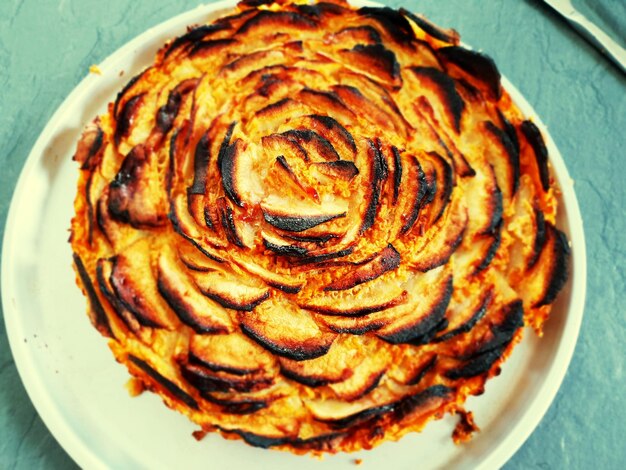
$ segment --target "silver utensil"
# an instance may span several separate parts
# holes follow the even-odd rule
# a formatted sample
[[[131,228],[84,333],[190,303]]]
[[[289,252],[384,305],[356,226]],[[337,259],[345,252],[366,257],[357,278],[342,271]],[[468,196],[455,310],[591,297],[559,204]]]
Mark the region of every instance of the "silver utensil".
[[[622,72],[626,73],[626,50],[618,44],[601,29],[596,25],[590,21],[573,6],[570,0],[542,0],[560,14],[587,40],[616,64],[620,68]]]

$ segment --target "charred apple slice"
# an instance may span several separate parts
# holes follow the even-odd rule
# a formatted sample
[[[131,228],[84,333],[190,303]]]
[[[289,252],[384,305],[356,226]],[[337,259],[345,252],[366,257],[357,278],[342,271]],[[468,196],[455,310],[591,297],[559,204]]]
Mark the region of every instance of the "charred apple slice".
[[[208,298],[200,292],[193,281],[180,265],[175,254],[172,250],[165,250],[159,256],[157,264],[158,274],[158,279],[157,283],[159,291],[169,305],[182,321],[198,332],[209,333],[225,333],[234,331],[234,326],[227,312],[222,306]]]
[[[278,200],[261,203],[264,219],[271,225],[279,229],[291,232],[302,232],[332,220],[346,216],[346,210],[338,211],[339,207],[312,207],[304,205],[300,206],[292,204],[286,207],[281,207]],[[320,209],[328,209],[321,213]],[[286,203],[288,201],[279,201]]]
[[[395,269],[400,265],[401,259],[400,254],[392,245],[388,245],[385,249],[375,255],[373,259],[367,263],[359,266],[347,273],[324,288],[325,291],[334,291],[350,289],[359,285],[373,280],[387,272]]]
[[[400,66],[393,51],[389,50],[381,44],[367,45],[369,44],[357,44],[351,49],[347,49],[340,51],[342,58],[346,61],[346,65],[357,70],[374,79],[391,87],[398,88],[402,86],[402,80]]]
[[[450,74],[460,72],[460,78],[468,78],[472,84],[484,90],[497,100],[502,96],[501,76],[499,71],[493,60],[487,55],[458,46],[450,46],[439,49],[437,52],[440,58],[449,66],[453,66],[454,70],[447,70]]]
[[[387,348],[381,347],[381,343],[376,338],[365,336],[357,337],[358,340],[352,353],[355,355],[352,364],[358,364],[354,367],[352,376],[341,382],[332,383],[328,386],[334,393],[337,398],[350,402],[358,399],[366,395],[376,388],[392,361],[392,356]]]
[[[321,115],[317,114],[306,116],[303,120],[305,127],[310,128],[322,135],[331,142],[333,146],[344,159],[349,156],[353,159],[356,155],[357,149],[354,137],[341,123],[334,118],[328,115]]]
[[[505,197],[510,200],[515,194],[519,186],[520,170],[520,155],[519,144],[516,144],[512,139],[517,137],[514,129],[510,130],[502,130],[491,121],[484,122],[485,135],[490,145],[486,147],[485,155],[496,176],[498,186],[502,191]]]
[[[298,303],[301,307],[323,315],[358,317],[381,311],[406,302],[407,294],[403,281],[406,273],[398,273],[394,271],[386,273],[372,281],[344,290],[311,295],[305,288],[299,295]]]
[[[452,275],[449,269],[441,267],[422,274],[415,274],[412,280],[406,286],[409,298],[406,304],[394,307],[385,311],[385,316],[389,319],[389,323],[376,332],[377,336],[393,344],[404,343],[419,340],[428,335],[441,324],[452,294]]]
[[[460,294],[456,294],[451,301],[446,313],[447,327],[436,335],[433,341],[440,342],[446,341],[456,336],[470,331],[479,320],[484,317],[493,298],[493,290],[490,289],[478,299],[474,299],[471,297],[464,297]]]
[[[193,280],[203,294],[218,303],[225,308],[236,310],[250,311],[270,297],[270,292],[269,288],[251,283],[242,276],[237,274],[221,271],[213,271],[209,272],[197,272],[192,274]]]
[[[524,324],[523,318],[524,312],[521,300],[515,300],[502,306],[492,315],[496,320],[490,320],[488,330],[479,338],[471,338],[467,340],[465,350],[461,349],[463,344],[457,345],[457,356],[460,360],[460,365],[456,365],[447,370],[444,374],[449,378],[455,380],[462,378],[474,377],[488,372],[497,361],[502,360],[502,355],[511,342],[515,339]],[[458,364],[459,360],[455,358],[452,362]]]
[[[149,239],[141,239],[113,258],[113,265],[110,280],[111,285],[120,301],[137,319],[144,326],[159,328],[174,328],[180,323],[176,315],[162,298],[159,292],[155,273],[151,270],[151,253],[156,251],[149,243]]]
[[[189,352],[194,361],[200,363],[205,367],[216,372],[222,371],[237,375],[265,374],[274,375],[277,371],[275,360],[269,352],[255,342],[244,335],[237,334],[215,335],[195,334],[190,341]]]
[[[434,109],[436,114],[438,114],[438,121],[441,122],[445,119],[458,135],[461,129],[461,119],[465,104],[459,93],[457,92],[454,80],[441,70],[430,67],[414,67],[410,69],[421,85],[420,90],[431,104],[435,104]]]
[[[151,365],[146,361],[136,356],[128,354],[128,358],[131,371],[133,366],[143,371],[153,382],[157,386],[159,390],[164,390],[166,394],[175,397],[179,401],[183,402],[187,406],[195,410],[199,409],[197,401],[179,385],[168,378]]]
[[[241,314],[240,318],[242,331],[267,349],[277,355],[298,361],[316,358],[322,356],[327,353],[336,337],[334,333],[322,330],[312,318],[309,313],[277,297],[273,297],[257,307],[251,312]]]
[[[446,215],[436,224],[429,229],[421,238],[414,241],[409,241],[404,248],[410,253],[406,257],[406,262],[415,269],[425,272],[446,264],[461,242],[468,222],[467,212],[462,198],[454,198],[454,199]]]
[[[136,228],[162,226],[167,220],[167,203],[165,199],[165,182],[162,175],[153,161],[154,155],[143,146],[139,145],[133,148],[125,158],[120,170],[110,185],[108,207],[110,214],[115,218]]]
[[[316,170],[325,175],[335,179],[340,179],[347,182],[351,181],[356,176],[359,174],[358,168],[356,166],[353,162],[345,160],[339,160],[341,161],[321,162],[315,163],[311,166]]]
[[[296,274],[283,275],[269,270],[259,265],[242,258],[240,259],[233,259],[233,262],[245,271],[255,276],[257,276],[269,285],[286,293],[294,294],[299,292],[305,284],[305,281],[303,277]]]
[[[525,304],[534,307],[539,307],[552,303],[563,286],[568,276],[568,257],[570,250],[565,234],[546,221],[545,226],[545,241],[537,261],[527,274],[520,287],[520,291]]]
[[[126,308],[116,294],[110,282],[113,264],[111,260],[105,259],[99,259],[97,263],[96,272],[98,287],[111,306],[114,312],[117,316],[128,329],[137,334],[141,331],[142,326],[135,315]]]
[[[113,335],[108,318],[89,275],[82,260],[78,254],[74,253],[73,256],[74,261],[79,277],[81,283],[89,301],[89,307],[88,311],[92,325],[103,335],[109,337],[113,337]]]
[[[213,392],[240,392],[245,393],[269,387],[272,383],[272,378],[235,374],[229,372],[219,371],[214,371],[204,366],[197,361],[190,360],[190,362],[181,366],[181,371],[184,378],[196,388],[200,391],[203,397]]]
[[[353,375],[352,365],[355,358],[358,353],[359,343],[356,339],[348,336],[339,336],[325,355],[317,358],[301,361],[285,358],[279,358],[281,373],[289,379],[313,388],[344,381]]]

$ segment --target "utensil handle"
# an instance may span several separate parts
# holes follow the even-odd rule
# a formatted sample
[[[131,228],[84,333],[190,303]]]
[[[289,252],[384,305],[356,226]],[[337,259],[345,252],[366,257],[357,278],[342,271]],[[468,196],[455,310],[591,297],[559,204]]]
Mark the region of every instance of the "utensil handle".
[[[588,20],[580,13],[575,10],[567,16],[568,21],[589,41],[616,64],[620,68],[623,73],[626,73],[626,50],[619,45],[601,29],[592,22]]]

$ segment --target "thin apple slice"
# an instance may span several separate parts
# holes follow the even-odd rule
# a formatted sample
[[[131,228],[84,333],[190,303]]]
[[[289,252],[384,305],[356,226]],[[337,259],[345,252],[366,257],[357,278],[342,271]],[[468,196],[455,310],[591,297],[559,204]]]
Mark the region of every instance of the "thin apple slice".
[[[345,61],[346,66],[392,88],[398,88],[402,86],[402,79],[400,71],[400,66],[393,51],[380,44],[357,44],[353,48],[340,50],[340,55]]]
[[[548,164],[548,152],[541,132],[537,126],[532,121],[526,120],[520,125],[520,129],[532,149],[535,159],[535,161],[541,184],[544,191],[548,191],[550,187],[550,176]]]
[[[314,20],[304,15],[289,11],[282,11],[262,10],[242,24],[237,31],[238,37],[245,41],[253,41],[255,38],[254,33],[258,33],[265,36],[269,30],[298,33],[316,28],[318,25]]]
[[[421,157],[420,162],[428,180],[430,185],[436,188],[432,200],[424,210],[429,216],[426,225],[429,226],[437,222],[443,214],[451,200],[451,196],[455,185],[455,180],[454,169],[448,161],[435,152],[431,152]]]
[[[334,120],[336,119],[346,125],[353,125],[357,120],[356,113],[345,104],[338,94],[333,91],[321,90],[313,89],[306,87],[297,93],[297,100],[302,103],[315,112],[317,116],[330,117]],[[309,128],[318,132],[322,135],[328,136],[328,127],[320,128],[315,125],[305,125],[304,128]],[[332,138],[330,142],[337,143]],[[350,141],[350,136],[346,138]]]
[[[405,274],[394,271],[384,274],[373,281],[346,290],[313,294],[305,289],[300,293],[297,301],[301,307],[323,315],[358,317],[381,311],[406,302],[407,292],[403,282]]]
[[[112,216],[122,222],[127,223],[136,228],[163,226],[167,220],[167,204],[165,196],[165,183],[162,172],[154,161],[155,155],[141,144],[132,149],[125,158],[119,171],[109,187],[108,209]]]
[[[265,374],[271,376],[277,372],[276,361],[269,352],[245,335],[237,334],[214,335],[196,334],[191,337],[189,348],[190,357],[196,362],[215,372],[225,372],[235,375]]]
[[[354,335],[362,335],[379,329],[389,323],[389,320],[382,317],[374,317],[371,315],[367,315],[355,317],[335,316],[320,314],[315,314],[314,317],[317,323],[337,333],[343,334],[342,333]]]
[[[433,340],[435,342],[444,342],[461,334],[469,332],[485,315],[492,302],[494,295],[493,288],[490,288],[477,299],[471,296],[464,296],[458,293],[455,293],[446,313],[447,327],[438,333]]]
[[[378,44],[382,42],[382,39],[379,31],[371,25],[363,25],[361,26],[349,26],[342,29],[332,35],[331,39],[342,45],[353,46],[357,44]]]
[[[312,318],[311,314],[284,300],[276,295],[257,307],[253,311],[240,315],[241,327],[246,334],[273,353],[280,356],[296,360],[306,360],[322,356],[327,353],[336,338],[336,334],[331,332],[322,330]]]
[[[347,182],[351,181],[355,177],[360,173],[354,162],[346,160],[338,160],[340,161],[318,162],[312,164],[312,169],[316,170],[326,176],[336,179],[340,179]]]
[[[96,272],[98,287],[111,306],[117,316],[130,331],[137,333],[141,330],[142,326],[135,315],[134,315],[125,307],[117,296],[112,286],[110,281],[113,263],[107,259],[99,259],[97,263]]]
[[[101,163],[104,149],[106,145],[105,136],[100,124],[100,118],[96,118],[93,122],[88,125],[82,133],[75,152],[72,159],[80,164],[81,170],[85,170],[94,171]]]
[[[522,300],[515,300],[498,308],[500,309],[489,316],[496,320],[489,324],[488,330],[479,337],[474,336],[466,341],[467,345],[464,352],[460,343],[456,350],[456,356],[461,358],[460,365],[457,359],[450,361],[453,365],[446,370],[445,376],[453,380],[474,377],[488,372],[496,362],[502,360],[504,352],[524,325],[524,313]]]
[[[359,110],[359,115],[363,115],[367,119],[376,127],[389,132],[395,132],[400,129],[397,117],[393,116],[388,112],[372,101],[362,93],[356,85],[334,85],[332,89],[347,107],[354,110]]]
[[[364,198],[364,203],[365,211],[363,215],[363,221],[359,231],[361,235],[373,226],[380,207],[383,184],[389,175],[388,168],[389,167],[379,141],[375,141],[367,140],[367,146],[366,171],[364,171],[362,177],[369,182],[368,190]]]
[[[240,171],[241,154],[243,149],[243,143],[239,138],[231,143],[231,138],[235,124],[234,122],[229,128],[226,134],[219,150],[217,162],[222,182],[222,186],[227,196],[237,205],[241,207],[244,205],[240,185],[241,182],[237,175]]]
[[[85,266],[81,258],[77,253],[73,253],[73,258],[77,274],[83,289],[86,294],[89,304],[88,313],[92,324],[104,337],[114,337],[108,318],[98,295]]]
[[[163,250],[158,258],[157,265],[158,277],[157,284],[159,291],[168,304],[180,318],[182,322],[192,327],[195,331],[203,333],[226,333],[234,331],[234,326],[228,313],[222,306],[208,298],[200,292],[193,281],[180,265],[174,252],[170,250]]]
[[[272,377],[232,374],[227,372],[211,370],[198,363],[191,362],[181,366],[181,372],[183,376],[192,386],[200,391],[202,396],[215,392],[233,392],[244,393],[263,389],[271,386],[273,382]]]
[[[222,66],[217,76],[222,77],[232,83],[236,83],[239,79],[243,78],[250,73],[258,70],[263,67],[267,67],[283,63],[285,59],[285,52],[279,50],[270,49],[266,50],[260,50],[237,56],[237,58]]]
[[[403,8],[400,8],[400,13],[404,15],[409,20],[413,22],[426,33],[436,39],[448,43],[455,45],[458,45],[460,41],[460,36],[458,32],[453,29],[444,29],[434,24],[422,15],[413,13]]]
[[[344,125],[329,115],[314,114],[306,116],[302,120],[305,128],[309,128],[315,131],[329,140],[343,160],[350,160],[356,157],[357,148],[355,140],[353,136]],[[338,96],[333,94],[333,98],[339,100]]]
[[[452,273],[443,266],[424,273],[416,273],[405,287],[408,293],[408,299],[406,304],[397,306],[380,313],[388,319],[389,323],[376,331],[376,335],[382,339],[393,344],[416,342],[420,342],[436,330],[444,318],[452,293]]]
[[[373,401],[366,397],[366,398],[349,402],[337,399],[327,399],[305,400],[304,404],[317,420],[330,423],[334,427],[339,429],[361,423],[367,420],[375,418],[386,412],[393,410],[393,404],[381,405],[375,405]]]
[[[292,200],[282,199],[275,197],[267,197],[260,205],[265,221],[271,225],[281,230],[292,232],[302,232],[310,229],[327,222],[340,218],[345,217],[347,212],[347,207],[341,200],[335,201],[329,201],[321,206],[298,203]]]
[[[294,142],[305,151],[309,160],[314,162],[318,161],[339,161],[340,157],[333,145],[328,139],[314,131],[309,129],[291,129],[280,134],[290,141]]]
[[[337,398],[347,401],[353,401],[363,397],[376,388],[392,362],[392,356],[388,349],[379,347],[381,342],[371,337],[362,336],[355,338],[359,339],[359,343],[355,348],[355,358],[352,362],[354,368],[353,373],[350,377],[343,381],[327,385],[334,393]]]
[[[210,271],[206,272],[195,272],[192,274],[193,280],[203,294],[218,303],[225,308],[235,310],[250,311],[270,297],[270,289],[261,285],[252,283],[244,277],[240,275],[223,271]]]
[[[341,278],[335,280],[323,289],[325,291],[336,291],[350,289],[359,285],[373,280],[379,277],[385,273],[396,269],[400,265],[401,259],[400,254],[391,244],[375,255],[370,261],[357,267],[353,270],[343,274]]]
[[[501,188],[505,198],[509,200],[514,196],[519,186],[520,171],[520,154],[519,143],[514,142],[512,139],[517,137],[514,130],[501,129],[489,120],[484,123],[485,135],[490,143],[487,149],[486,156],[493,172],[497,178],[498,187]]]
[[[150,377],[157,388],[165,392],[166,396],[169,395],[173,396],[176,400],[176,402],[181,402],[195,410],[199,410],[198,404],[195,398],[189,393],[185,391],[183,387],[162,374],[145,360],[131,354],[128,354],[128,361],[131,371],[133,366],[141,370]]]
[[[131,133],[133,120],[141,108],[143,99],[146,93],[140,93],[126,100],[119,113],[116,114],[114,141],[116,146],[119,147],[122,142],[122,139],[126,139],[129,135]]]
[[[285,98],[270,104],[259,110],[255,114],[255,123],[262,123],[259,127],[258,131],[267,133],[268,134],[279,128],[281,124],[287,122],[291,119],[296,119],[299,117],[310,113],[310,109],[305,105],[290,98]]]
[[[445,216],[438,223],[433,226],[420,238],[409,241],[400,251],[407,253],[406,258],[407,264],[415,269],[425,272],[446,264],[462,242],[463,236],[468,220],[467,212],[463,200],[459,197],[454,197],[451,205]]]
[[[526,305],[536,308],[550,304],[564,285],[568,275],[568,264],[570,248],[565,235],[551,223],[545,222],[545,240],[536,263],[530,268],[520,286],[519,291]]]
[[[299,361],[282,357],[279,360],[281,372],[287,378],[313,388],[344,381],[353,375],[352,366],[355,362],[358,362],[358,357],[361,341],[349,336],[339,336],[325,355],[317,358],[307,360]]]
[[[262,231],[261,234],[265,248],[270,251],[282,256],[302,258],[308,256],[309,250],[301,243],[297,241],[289,241],[270,232]]]
[[[467,201],[467,207],[469,219],[468,228],[469,232],[483,235],[488,234],[493,234],[501,224],[503,207],[503,196],[496,177],[493,166],[488,163],[480,167],[480,171],[473,177],[464,179],[465,186],[464,196]]]
[[[332,220],[346,216],[346,212],[326,214],[313,214],[293,215],[293,211],[289,215],[285,214],[279,214],[275,211],[273,212],[266,207],[263,210],[263,215],[266,222],[275,227],[282,230],[292,232],[301,232],[317,226]]]
[[[207,252],[206,249],[202,249],[196,244],[182,240],[177,244],[176,249],[178,256],[184,265],[191,270],[196,271],[208,271],[219,270],[223,268],[223,258],[218,258],[211,253]]]
[[[156,252],[147,239],[141,239],[116,256],[112,260],[113,264],[110,279],[110,283],[115,293],[125,308],[132,313],[143,326],[172,329],[180,324],[177,316],[159,294],[156,277],[151,267],[152,263],[152,257],[151,253]]]
[[[461,128],[461,119],[465,104],[462,98],[456,89],[454,80],[448,75],[439,69],[431,67],[412,67],[411,70],[421,85],[420,90],[434,107],[435,111],[439,116],[439,122],[443,121],[442,116],[456,132],[458,134]]]
[[[487,93],[498,101],[502,95],[501,76],[492,58],[482,53],[470,50],[460,46],[450,46],[438,49],[437,54],[448,66],[448,72],[454,77],[469,79],[471,83]]]
[[[421,211],[423,206],[431,202],[436,189],[436,181],[434,177],[430,177],[431,181],[426,177],[417,157],[403,153],[394,152],[394,198],[398,200],[395,212],[395,228],[391,233],[399,233],[405,235],[410,233],[418,220]]]
[[[306,282],[302,275],[292,274],[286,275],[273,272],[253,262],[249,261],[242,257],[236,257],[231,261],[242,269],[251,274],[257,276],[269,285],[286,293],[294,294],[299,292]]]

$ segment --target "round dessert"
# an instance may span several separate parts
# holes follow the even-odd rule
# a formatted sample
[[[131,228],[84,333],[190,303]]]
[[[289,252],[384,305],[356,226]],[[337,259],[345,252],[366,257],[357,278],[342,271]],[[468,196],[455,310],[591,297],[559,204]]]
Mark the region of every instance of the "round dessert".
[[[419,15],[383,7],[356,8],[337,0],[313,4],[252,0],[241,2],[233,12],[168,42],[157,54],[154,64],[129,81],[106,112],[85,129],[74,158],[81,166],[70,237],[78,283],[88,300],[91,323],[107,338],[116,359],[132,373],[135,393],[146,387],[202,428],[200,433],[216,431],[228,438],[242,438],[251,445],[314,453],[360,450],[423,428],[428,421],[452,412],[462,415],[453,439],[466,440],[476,427],[462,406],[468,396],[480,394],[519,340],[526,324],[539,333],[567,276],[568,242],[556,225],[557,193],[541,131],[524,117],[501,86],[500,74],[490,57],[461,46],[457,32],[438,28]]]

